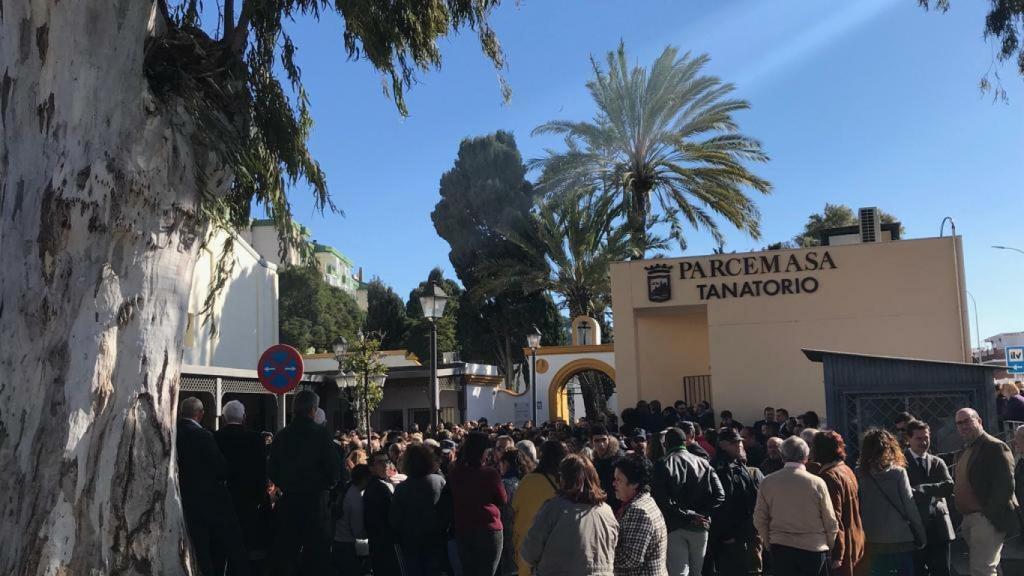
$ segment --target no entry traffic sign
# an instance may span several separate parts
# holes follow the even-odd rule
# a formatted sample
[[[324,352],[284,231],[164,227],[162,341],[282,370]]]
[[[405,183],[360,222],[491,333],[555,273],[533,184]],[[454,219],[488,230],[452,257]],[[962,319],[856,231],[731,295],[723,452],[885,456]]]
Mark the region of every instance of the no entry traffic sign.
[[[275,394],[284,394],[294,389],[299,383],[303,375],[303,361],[301,356],[295,348],[281,343],[270,347],[261,355],[258,365],[259,380],[266,390]]]

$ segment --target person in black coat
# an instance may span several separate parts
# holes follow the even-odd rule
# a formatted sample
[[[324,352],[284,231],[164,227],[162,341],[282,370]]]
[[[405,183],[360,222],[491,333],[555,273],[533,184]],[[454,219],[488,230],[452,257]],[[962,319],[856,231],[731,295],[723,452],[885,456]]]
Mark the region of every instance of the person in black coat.
[[[397,536],[390,524],[394,487],[388,479],[388,472],[390,461],[386,451],[381,451],[373,455],[371,462],[372,477],[363,493],[364,513],[364,523],[369,542],[371,562],[374,576],[401,576],[396,547]]]
[[[762,570],[761,555],[763,546],[753,526],[753,513],[757,500],[758,490],[763,474],[756,468],[747,466],[745,450],[741,437],[733,428],[722,428],[719,433],[717,453],[712,465],[722,484],[725,496],[723,504],[712,512],[707,556],[711,559],[719,574],[725,575],[740,574],[760,574]]]
[[[214,435],[218,446],[226,461],[227,467],[227,485],[247,550],[250,551],[264,548],[267,543],[260,540],[263,533],[259,515],[259,509],[266,496],[267,479],[266,470],[266,444],[261,434],[245,427],[245,406],[237,400],[232,400],[223,406],[223,416],[225,423]]]
[[[607,497],[606,503],[614,510],[618,510],[619,502],[613,495],[614,491],[612,484],[614,476],[614,464],[624,455],[619,446],[618,440],[608,434],[607,429],[602,425],[595,425],[591,430],[590,444],[593,450],[593,456],[592,460],[599,477],[602,487],[606,491]]]
[[[909,446],[904,452],[907,463],[907,471],[914,498],[926,530],[926,547],[914,552],[915,576],[948,576],[950,572],[950,542],[956,538],[945,499],[953,495],[954,483],[943,460],[929,453],[930,441],[930,430],[928,424],[915,420],[906,423],[904,436]]]
[[[274,575],[308,574],[320,576],[330,571],[330,548],[332,540],[332,527],[329,503],[329,493],[339,479],[341,465],[331,437],[327,430],[313,421],[320,398],[310,390],[304,390],[295,395],[293,420],[274,437],[268,463],[268,476],[283,493],[276,510],[279,519],[272,560]]]
[[[190,397],[183,400],[179,406],[176,440],[179,486],[186,523],[201,574],[208,576],[223,573],[223,555],[228,558],[232,576],[245,576],[249,574],[248,560],[226,483],[228,472],[227,464],[212,434],[199,424],[205,414],[202,402],[198,398]],[[214,549],[222,551],[215,554]]]

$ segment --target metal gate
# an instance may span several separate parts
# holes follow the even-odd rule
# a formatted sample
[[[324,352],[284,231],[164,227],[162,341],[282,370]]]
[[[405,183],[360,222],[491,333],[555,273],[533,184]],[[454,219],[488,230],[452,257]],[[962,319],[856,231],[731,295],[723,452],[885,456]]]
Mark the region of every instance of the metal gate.
[[[955,426],[955,411],[965,407],[977,407],[975,393],[969,390],[959,391],[942,390],[930,392],[926,391],[909,393],[843,393],[840,400],[845,417],[845,426],[841,433],[846,441],[849,455],[854,458],[858,451],[859,440],[868,429],[876,427],[893,430],[896,417],[902,412],[908,412],[916,418],[929,424],[932,431],[933,451],[937,453],[954,451],[962,444]]]
[[[702,401],[706,401],[713,406],[712,398],[711,375],[696,375],[683,377],[682,382],[682,398],[688,405],[692,406],[697,404]]]

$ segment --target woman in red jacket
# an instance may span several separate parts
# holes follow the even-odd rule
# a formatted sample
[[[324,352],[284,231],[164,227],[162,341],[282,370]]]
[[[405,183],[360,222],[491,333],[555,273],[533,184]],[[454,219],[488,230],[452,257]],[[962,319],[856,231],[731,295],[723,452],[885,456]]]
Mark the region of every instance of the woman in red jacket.
[[[454,502],[454,524],[456,541],[464,575],[493,576],[497,570],[503,546],[503,525],[501,519],[501,510],[507,500],[505,491],[497,469],[482,466],[484,455],[489,446],[489,440],[486,434],[473,431],[466,439],[458,455],[458,460],[450,473],[449,482]]]

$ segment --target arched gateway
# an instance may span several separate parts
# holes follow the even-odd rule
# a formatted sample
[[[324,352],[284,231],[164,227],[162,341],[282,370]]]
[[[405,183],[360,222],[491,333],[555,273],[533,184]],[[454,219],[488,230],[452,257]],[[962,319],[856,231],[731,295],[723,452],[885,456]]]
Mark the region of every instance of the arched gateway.
[[[600,327],[594,319],[580,316],[572,320],[572,343],[567,346],[547,346],[537,349],[537,417],[539,421],[570,420],[570,414],[574,411],[569,407],[575,400],[580,409],[575,411],[577,416],[581,415],[582,402],[572,397],[569,386],[578,375],[590,371],[597,371],[615,380],[614,344],[601,344]],[[609,400],[609,408],[616,411],[616,399],[614,394]],[[529,359],[531,352],[528,348],[525,352]]]

